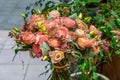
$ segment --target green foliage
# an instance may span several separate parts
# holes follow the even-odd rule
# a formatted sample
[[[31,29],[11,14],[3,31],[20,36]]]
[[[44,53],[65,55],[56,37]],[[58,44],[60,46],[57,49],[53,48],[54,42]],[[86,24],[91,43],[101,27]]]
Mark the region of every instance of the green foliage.
[[[46,42],[42,42],[44,43],[41,43],[40,48],[42,50],[42,54],[43,56],[47,55],[49,50],[50,50],[50,48]]]

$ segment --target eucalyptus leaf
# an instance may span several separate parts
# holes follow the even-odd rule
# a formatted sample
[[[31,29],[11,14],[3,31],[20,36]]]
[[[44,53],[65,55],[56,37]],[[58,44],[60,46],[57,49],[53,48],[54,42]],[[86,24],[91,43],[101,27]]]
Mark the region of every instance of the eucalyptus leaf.
[[[42,54],[43,56],[47,55],[49,50],[50,50],[50,48],[46,42],[44,42],[40,44],[40,49],[42,50]]]
[[[77,13],[75,13],[71,15],[68,17],[74,20],[76,20],[78,18]]]
[[[47,20],[52,20],[54,18],[50,16],[49,17],[48,15]]]

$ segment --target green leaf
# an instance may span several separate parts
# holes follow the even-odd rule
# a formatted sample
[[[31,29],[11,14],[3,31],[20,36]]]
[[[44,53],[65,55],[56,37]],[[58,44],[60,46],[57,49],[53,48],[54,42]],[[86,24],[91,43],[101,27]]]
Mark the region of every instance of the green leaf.
[[[36,14],[38,12],[34,9],[32,9],[31,12],[31,14]]]
[[[47,20],[52,20],[54,18],[50,16],[49,17],[48,15]]]
[[[94,80],[98,80],[98,76],[97,76],[96,72],[93,72],[93,78]]]
[[[83,72],[80,76],[81,79],[83,80],[87,80],[86,77],[86,76]]]
[[[115,48],[116,44],[116,39],[112,37],[111,41],[110,42],[110,46],[113,48]]]
[[[40,48],[42,51],[42,55],[45,56],[47,55],[49,50],[50,50],[50,48],[46,42],[42,42],[44,43],[41,43]]]
[[[15,54],[17,54],[19,50],[20,49],[15,49]]]
[[[25,19],[28,17],[23,13],[19,14]]]
[[[71,15],[68,17],[74,20],[75,20],[79,17],[77,17],[77,13],[75,13]]]

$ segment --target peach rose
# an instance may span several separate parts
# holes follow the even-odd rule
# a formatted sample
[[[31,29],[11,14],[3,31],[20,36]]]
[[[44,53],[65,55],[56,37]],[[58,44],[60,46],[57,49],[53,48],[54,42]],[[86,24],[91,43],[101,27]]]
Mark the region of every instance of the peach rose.
[[[54,38],[52,38],[48,40],[49,47],[50,46],[56,48],[60,47],[60,41]]]
[[[80,37],[84,37],[85,36],[85,32],[84,31],[80,29],[76,29],[75,31],[76,35],[78,35]]]
[[[82,20],[78,19],[76,19],[77,27],[82,30],[84,30],[88,29],[87,23],[86,25]]]
[[[83,48],[87,47],[91,47],[93,43],[91,42],[94,42],[86,37],[81,37],[83,38],[78,38],[77,42],[80,47]]]
[[[27,44],[31,44],[35,42],[35,35],[31,32],[24,32],[22,35],[22,41]]]
[[[61,60],[65,58],[64,53],[64,52],[56,50],[57,51],[51,51],[50,50],[49,55],[51,59],[51,61],[53,64],[60,63]]]

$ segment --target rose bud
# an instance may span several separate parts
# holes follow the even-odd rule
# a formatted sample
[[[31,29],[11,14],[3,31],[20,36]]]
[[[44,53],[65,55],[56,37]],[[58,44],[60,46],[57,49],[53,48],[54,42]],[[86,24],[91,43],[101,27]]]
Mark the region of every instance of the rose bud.
[[[35,42],[35,35],[31,32],[26,32],[22,34],[22,41],[27,44],[31,44]]]

